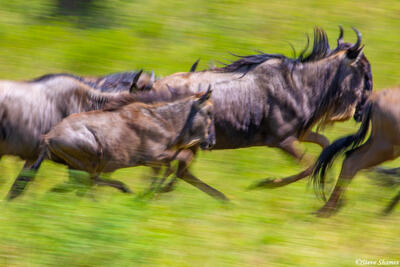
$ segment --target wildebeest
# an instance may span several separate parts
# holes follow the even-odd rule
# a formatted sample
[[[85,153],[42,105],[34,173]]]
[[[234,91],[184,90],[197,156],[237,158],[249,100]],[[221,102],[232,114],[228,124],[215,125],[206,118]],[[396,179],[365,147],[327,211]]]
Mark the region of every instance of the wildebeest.
[[[372,76],[369,62],[362,52],[361,35],[356,29],[357,41],[354,45],[343,42],[343,32],[342,27],[335,50],[330,50],[326,34],[322,29],[316,28],[314,34],[314,43],[312,51],[308,56],[304,57],[304,52],[296,59],[290,59],[282,55],[261,53],[256,55],[244,56],[238,60],[224,67],[192,73],[179,73],[168,76],[155,82],[153,91],[166,91],[169,86],[181,91],[198,92],[199,85],[211,84],[213,89],[212,99],[214,104],[216,135],[217,142],[213,149],[228,149],[243,148],[253,146],[266,146],[279,148],[300,161],[303,154],[293,146],[295,141],[312,142],[324,147],[330,144],[326,137],[311,130],[315,126],[321,127],[332,122],[346,120],[353,117],[359,121],[368,93],[372,88]],[[257,185],[274,187],[281,186],[301,179],[311,174],[313,165],[300,173],[284,179],[262,181]]]
[[[93,110],[102,109],[104,105],[113,100],[117,100],[132,99],[132,96],[137,100],[152,101],[150,96],[154,96],[154,92],[138,92],[133,96],[129,92],[115,93],[103,93],[96,90],[75,78],[63,75],[52,75],[31,81],[26,82],[4,81],[0,81],[0,114],[1,118],[0,125],[0,156],[7,155],[15,155],[26,161],[23,169],[11,189],[8,197],[13,198],[19,195],[28,182],[32,179],[36,170],[31,168],[32,163],[36,160],[39,152],[40,136],[46,133],[57,123],[71,114]],[[140,71],[136,77],[136,81],[140,74]],[[29,175],[25,174],[29,171]]]
[[[320,216],[326,217],[330,215],[337,209],[338,203],[341,199],[342,195],[353,178],[359,170],[370,168],[389,160],[392,160],[400,156],[400,108],[398,104],[400,101],[400,87],[373,93],[369,98],[366,105],[366,109],[361,126],[355,134],[344,137],[337,140],[323,150],[317,161],[313,177],[313,181],[317,191],[324,197],[324,184],[326,172],[337,155],[347,150],[338,181],[329,199],[323,207],[316,213]],[[400,200],[400,192],[392,201],[385,211],[385,213],[389,213]],[[370,136],[366,142],[361,144],[367,135],[371,124],[371,132]]]
[[[116,101],[110,104],[102,111],[92,111],[71,115],[60,122],[44,136],[44,146],[39,160],[35,165],[41,162],[44,157],[48,157],[54,161],[66,164],[74,169],[81,170],[88,172],[93,181],[103,183],[99,176],[101,173],[114,171],[120,168],[142,165],[151,166],[160,166],[167,165],[176,158],[179,162],[179,167],[175,175],[210,195],[223,200],[227,199],[223,194],[188,173],[187,168],[193,158],[190,148],[197,145],[205,149],[210,148],[215,142],[215,138],[213,118],[213,106],[209,98],[211,93],[210,88],[205,94],[189,97],[169,103],[160,103],[151,105],[142,103],[134,103],[128,104],[123,101]]]

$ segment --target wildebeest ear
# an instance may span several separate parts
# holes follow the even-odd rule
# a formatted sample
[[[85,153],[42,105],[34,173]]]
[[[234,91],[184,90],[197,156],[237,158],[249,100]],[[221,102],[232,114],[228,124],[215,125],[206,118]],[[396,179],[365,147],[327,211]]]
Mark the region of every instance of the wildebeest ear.
[[[210,84],[207,90],[199,99],[197,103],[200,104],[201,104],[208,100],[211,96],[212,90],[211,91],[211,86]]]
[[[151,76],[149,85],[151,85],[152,86],[155,81],[155,73],[153,69]]]
[[[197,68],[197,66],[200,60],[200,59],[201,58],[197,59],[191,67],[189,72],[195,72]]]
[[[351,54],[350,55],[348,51],[347,53],[347,57],[351,60],[351,65],[355,65],[362,57],[363,56],[363,52],[364,46],[362,46],[356,51],[355,51]]]
[[[130,87],[129,92],[132,93],[138,88],[137,85],[139,79],[143,71],[143,69],[142,69],[136,73],[132,81],[132,83]]]

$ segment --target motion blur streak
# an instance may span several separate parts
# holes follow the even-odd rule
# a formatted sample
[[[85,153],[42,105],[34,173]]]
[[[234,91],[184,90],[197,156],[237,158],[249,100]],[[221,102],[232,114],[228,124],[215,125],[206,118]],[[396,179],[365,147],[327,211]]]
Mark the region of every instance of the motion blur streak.
[[[302,169],[298,164],[276,149],[259,147],[246,149],[200,152],[190,170],[204,181],[223,192],[232,201],[228,204],[219,203],[190,185],[179,183],[173,192],[151,196],[141,194],[149,187],[149,167],[121,169],[111,176],[129,185],[137,194],[127,196],[110,188],[98,187],[88,190],[83,183],[70,181],[67,185],[78,189],[68,193],[49,192],[50,188],[69,180],[65,166],[46,161],[24,196],[11,202],[4,202],[6,195],[23,164],[19,158],[2,156],[0,163],[0,232],[0,266],[354,266],[357,259],[395,261],[400,260],[400,208],[395,209],[390,216],[382,217],[378,214],[399,190],[399,180],[395,180],[390,187],[378,186],[366,177],[379,178],[378,174],[365,172],[358,174],[350,186],[345,205],[337,215],[329,219],[318,219],[310,213],[323,205],[304,180],[279,189],[250,191],[246,190],[249,185],[263,178],[288,176]],[[179,0],[131,0],[14,0],[0,2],[0,79],[27,80],[49,73],[69,73],[82,76],[101,76],[117,72],[143,69],[160,77],[188,70],[195,60],[202,58],[196,70],[203,70],[235,58],[227,52],[242,55],[254,54],[256,50],[293,57],[292,44],[298,55],[306,44],[305,32],[311,36],[315,25],[326,30],[332,47],[336,46],[339,25],[343,26],[346,41],[353,43],[357,39],[350,27],[356,27],[363,35],[364,52],[371,64],[374,80],[374,91],[400,84],[400,2],[396,0],[380,1],[355,1],[225,0],[221,1]],[[330,140],[355,132],[359,125],[352,120],[323,130]],[[338,177],[341,159],[328,174],[327,193],[332,185],[329,177]],[[321,149],[315,145],[306,145],[307,152],[317,157]],[[83,173],[79,179],[87,181]],[[399,166],[394,162],[389,166]]]

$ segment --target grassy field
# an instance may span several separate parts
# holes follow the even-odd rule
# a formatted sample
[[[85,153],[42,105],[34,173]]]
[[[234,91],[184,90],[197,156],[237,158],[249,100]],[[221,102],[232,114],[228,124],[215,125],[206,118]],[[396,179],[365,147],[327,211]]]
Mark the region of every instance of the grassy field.
[[[67,180],[65,167],[48,162],[43,165],[35,181],[22,197],[12,202],[0,201],[0,266],[356,266],[356,259],[387,260],[400,260],[400,208],[386,218],[379,213],[399,189],[378,187],[368,177],[372,174],[360,173],[348,189],[346,206],[335,216],[329,219],[320,219],[310,214],[324,204],[314,194],[306,180],[280,189],[251,191],[245,189],[260,178],[287,176],[302,169],[299,165],[278,150],[270,148],[253,148],[227,151],[202,152],[193,165],[193,172],[208,183],[224,192],[232,201],[228,204],[219,203],[187,184],[180,183],[175,191],[148,199],[140,195],[150,183],[144,178],[149,170],[145,168],[124,169],[114,173],[113,177],[128,183],[137,194],[124,195],[110,188],[95,188],[88,196],[78,197],[74,193],[60,194],[48,192],[50,188]],[[385,1],[244,1],[237,0],[211,1],[163,1],[159,0],[141,1],[106,0],[95,6],[91,15],[83,17],[54,15],[53,0],[21,1],[0,1],[0,78],[5,79],[27,79],[51,72],[69,72],[88,75],[99,75],[117,71],[144,68],[163,76],[178,71],[186,71],[197,58],[201,58],[200,69],[207,68],[209,63],[231,58],[226,51],[248,55],[255,49],[291,56],[290,41],[299,52],[305,45],[305,33],[311,34],[315,25],[321,26],[329,33],[331,46],[335,47],[339,23],[345,27],[345,40],[353,42],[356,37],[349,26],[354,26],[362,32],[366,55],[372,64],[375,90],[399,84],[400,78],[400,2],[395,0]],[[15,157],[4,157],[0,163],[0,200],[4,198],[23,163]],[[359,126],[353,122],[338,124],[324,132],[332,139],[354,131]],[[317,146],[304,146],[311,155],[317,156],[320,150]],[[340,163],[330,173],[333,182],[339,171]],[[395,167],[399,162],[386,164]]]

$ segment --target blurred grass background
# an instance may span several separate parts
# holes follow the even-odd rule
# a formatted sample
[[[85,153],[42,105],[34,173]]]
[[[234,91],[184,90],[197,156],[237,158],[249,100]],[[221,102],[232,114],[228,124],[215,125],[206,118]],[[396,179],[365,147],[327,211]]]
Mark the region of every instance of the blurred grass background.
[[[312,188],[304,181],[283,188],[271,190],[247,191],[246,187],[261,178],[286,176],[301,170],[300,166],[278,150],[270,148],[253,148],[241,150],[202,152],[193,165],[193,172],[208,183],[224,192],[231,200],[231,204],[221,204],[187,184],[180,183],[174,192],[157,196],[151,200],[125,195],[109,188],[96,188],[93,193],[95,199],[88,197],[78,197],[73,193],[64,194],[48,193],[49,189],[67,179],[65,167],[46,162],[24,196],[10,203],[0,200],[0,266],[354,266],[356,259],[400,259],[400,247],[399,208],[391,216],[383,217],[378,214],[399,189],[378,187],[366,177],[375,175],[363,173],[358,175],[348,190],[346,206],[335,216],[329,219],[317,219],[310,213],[324,204],[315,198]],[[364,52],[372,64],[375,90],[399,84],[400,70],[400,2],[396,0],[382,1],[242,1],[238,0],[210,1],[191,0],[183,1],[170,1],[86,0],[81,2],[60,0],[0,1],[0,78],[20,80],[29,79],[46,73],[67,72],[84,75],[101,75],[113,72],[143,68],[164,75],[187,70],[197,58],[201,58],[199,69],[207,68],[209,63],[231,58],[227,51],[239,54],[251,54],[254,49],[291,56],[290,41],[299,52],[306,44],[304,32],[311,34],[314,26],[322,26],[329,34],[331,46],[335,48],[339,24],[345,27],[345,41],[355,42],[356,37],[349,26],[354,26],[363,33]],[[22,165],[21,161],[12,157],[3,157],[0,166],[0,199],[4,198]],[[112,176],[129,184],[136,193],[147,189],[148,180],[142,178],[149,172],[147,168],[132,168],[118,171]],[[338,124],[324,132],[332,139],[356,130],[358,125],[352,122]],[[306,150],[315,156],[321,151],[317,146],[307,145]],[[336,178],[341,164],[336,164],[330,176]],[[386,165],[397,166],[398,161]]]

